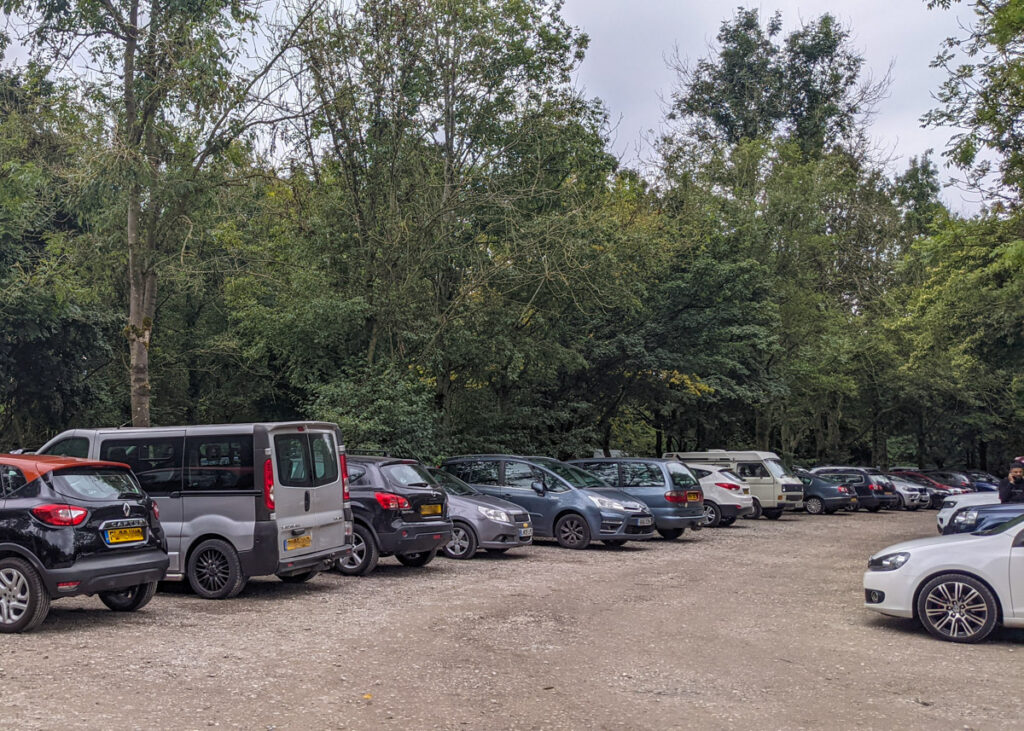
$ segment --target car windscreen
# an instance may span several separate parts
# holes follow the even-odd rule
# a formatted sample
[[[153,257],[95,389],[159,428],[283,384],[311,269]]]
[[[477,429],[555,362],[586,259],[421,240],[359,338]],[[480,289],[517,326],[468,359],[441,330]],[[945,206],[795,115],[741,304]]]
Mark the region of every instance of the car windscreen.
[[[1012,529],[1024,523],[1024,514],[1004,523],[998,524],[990,528],[980,531],[975,532],[974,535],[991,535],[1004,532]]]
[[[410,487],[428,487],[437,486],[437,480],[427,472],[423,466],[415,463],[398,463],[384,466],[381,468],[386,477],[394,484]]]
[[[553,459],[538,458],[533,461],[561,478],[576,488],[606,488],[610,486],[594,475],[574,466],[563,463]]]
[[[696,478],[690,470],[682,464],[675,462],[667,462],[667,468],[672,480],[673,486],[681,488],[687,488],[696,486],[698,484]]]
[[[775,478],[794,477],[783,464],[780,460],[774,459],[768,459],[763,462]]]
[[[79,499],[100,501],[137,498],[144,497],[145,493],[141,490],[133,476],[127,470],[104,470],[76,471],[62,470],[51,473],[50,480],[54,489],[62,495]]]
[[[469,496],[481,494],[476,489],[458,478],[443,470],[439,469],[431,469],[427,471],[448,494],[458,496]]]

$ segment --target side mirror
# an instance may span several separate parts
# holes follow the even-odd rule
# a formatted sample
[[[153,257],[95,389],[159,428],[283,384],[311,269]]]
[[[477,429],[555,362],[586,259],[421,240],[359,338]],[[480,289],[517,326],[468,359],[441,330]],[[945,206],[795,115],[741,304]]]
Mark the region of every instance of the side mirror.
[[[539,481],[534,481],[531,485],[532,488],[537,494],[542,495],[547,491],[543,483]]]

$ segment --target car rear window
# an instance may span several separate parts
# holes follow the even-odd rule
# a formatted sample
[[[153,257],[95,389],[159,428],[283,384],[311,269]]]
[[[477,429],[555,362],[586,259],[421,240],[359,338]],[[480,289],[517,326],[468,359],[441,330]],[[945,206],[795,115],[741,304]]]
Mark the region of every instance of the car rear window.
[[[742,484],[745,481],[730,470],[724,469],[720,470],[720,474],[728,478],[733,480],[738,483]]]
[[[129,472],[121,470],[85,471],[80,472],[64,470],[51,474],[50,480],[55,490],[61,494],[86,500],[112,500],[143,497],[145,495]]]
[[[325,432],[283,434],[274,436],[274,446],[277,465],[278,478],[282,485],[301,487],[316,487],[336,482],[339,477],[339,459],[333,435]]]
[[[435,480],[422,466],[412,463],[402,463],[398,464],[393,464],[382,467],[382,470],[390,481],[399,485],[413,487],[428,487],[436,485]]]

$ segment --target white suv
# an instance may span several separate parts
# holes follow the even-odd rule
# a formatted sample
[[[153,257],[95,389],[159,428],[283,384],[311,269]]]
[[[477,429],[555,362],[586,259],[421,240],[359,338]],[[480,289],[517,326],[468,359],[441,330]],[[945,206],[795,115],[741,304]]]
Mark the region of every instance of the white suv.
[[[937,525],[938,531],[941,535],[945,528],[958,509],[966,507],[973,507],[1000,503],[999,492],[979,492],[956,495],[951,495],[944,500],[937,515]]]
[[[687,466],[699,480],[704,496],[704,527],[730,526],[737,518],[754,514],[754,505],[747,485],[725,466],[686,462]]]

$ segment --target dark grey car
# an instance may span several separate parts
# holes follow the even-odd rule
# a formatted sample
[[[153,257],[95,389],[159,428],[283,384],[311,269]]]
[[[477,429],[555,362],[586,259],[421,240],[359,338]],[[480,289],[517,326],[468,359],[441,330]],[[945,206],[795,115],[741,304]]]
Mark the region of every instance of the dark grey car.
[[[455,559],[471,559],[479,548],[496,553],[503,553],[512,548],[531,545],[533,530],[529,514],[516,504],[483,494],[464,481],[438,468],[428,468],[429,473],[448,495],[449,516],[453,523],[452,540],[441,550],[445,556]]]

